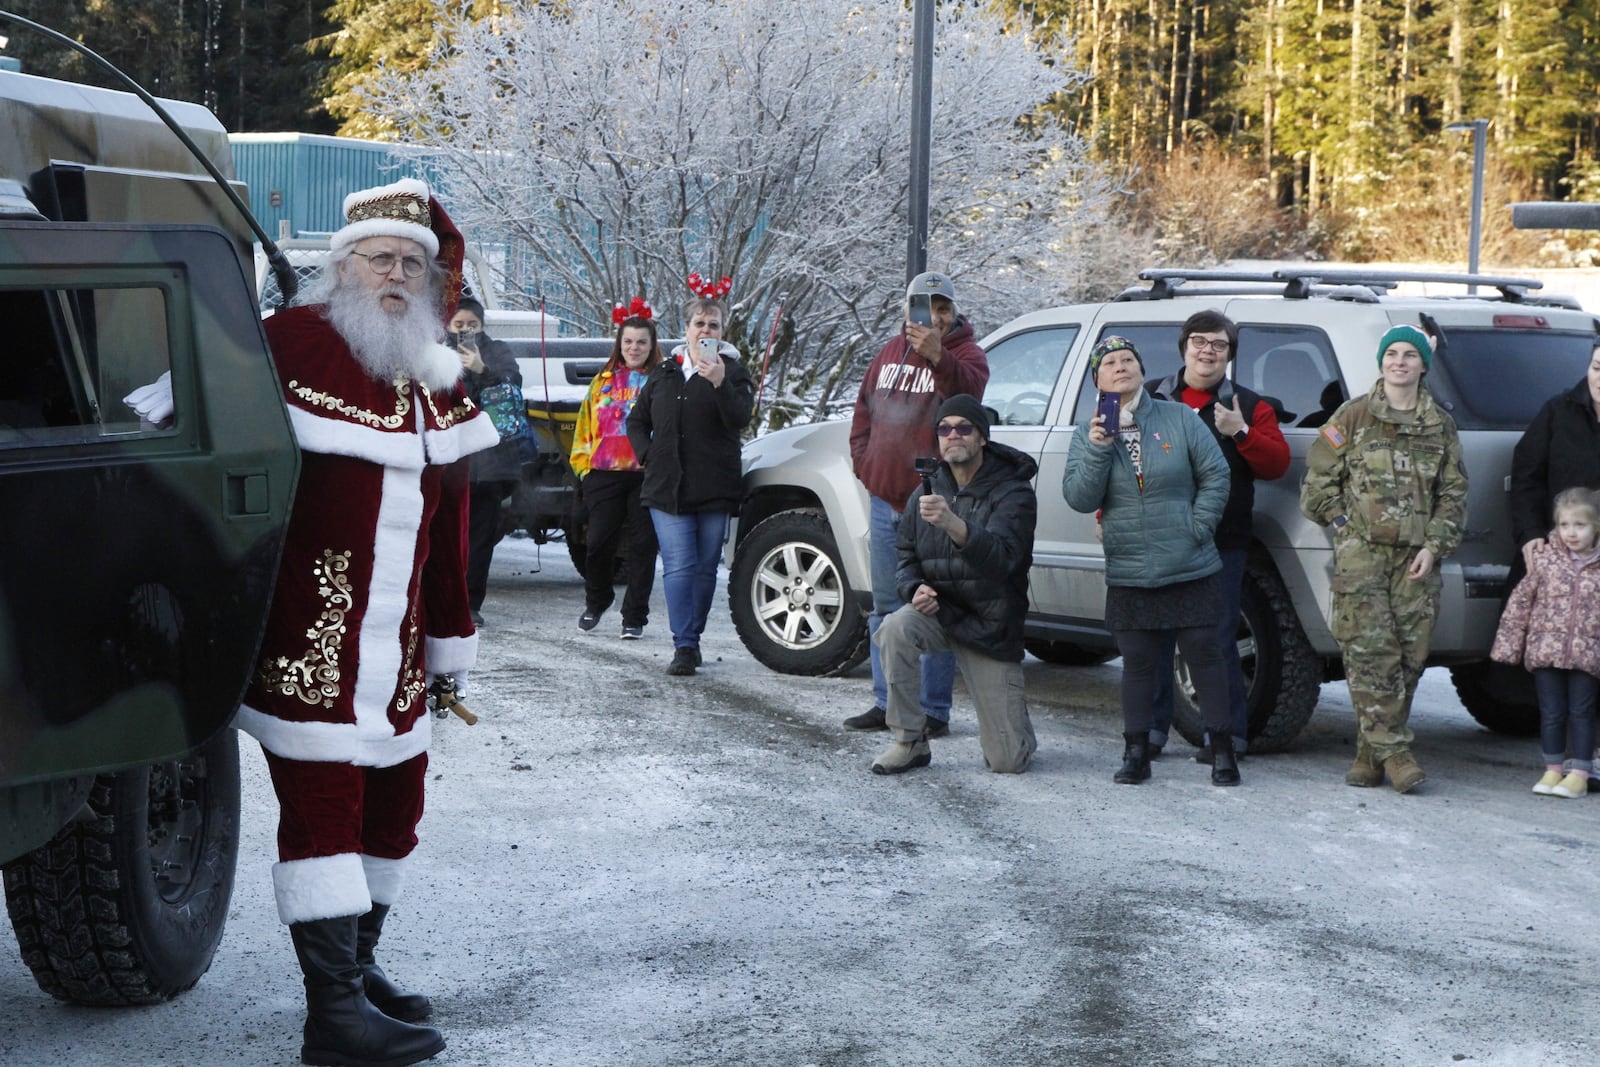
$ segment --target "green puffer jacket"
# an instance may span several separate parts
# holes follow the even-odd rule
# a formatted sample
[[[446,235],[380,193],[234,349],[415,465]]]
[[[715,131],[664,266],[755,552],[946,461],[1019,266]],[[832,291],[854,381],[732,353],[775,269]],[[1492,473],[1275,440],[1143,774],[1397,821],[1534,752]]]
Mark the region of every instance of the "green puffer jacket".
[[[1146,392],[1134,412],[1139,431],[1144,478],[1143,490],[1138,486],[1130,453],[1120,440],[1104,446],[1089,442],[1089,423],[1078,424],[1070,443],[1062,489],[1067,504],[1079,512],[1101,511],[1106,585],[1152,588],[1198,579],[1221,570],[1213,535],[1226,507],[1230,488],[1229,467],[1211,431],[1186,404],[1156,399]]]

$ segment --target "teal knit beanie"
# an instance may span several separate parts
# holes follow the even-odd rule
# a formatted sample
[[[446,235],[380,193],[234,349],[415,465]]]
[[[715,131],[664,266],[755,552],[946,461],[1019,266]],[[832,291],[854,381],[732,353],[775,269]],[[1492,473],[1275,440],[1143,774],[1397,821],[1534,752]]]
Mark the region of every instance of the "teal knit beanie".
[[[1415,326],[1401,324],[1393,327],[1381,337],[1377,352],[1377,360],[1381,369],[1383,355],[1390,345],[1396,342],[1406,342],[1415,346],[1421,355],[1424,365],[1425,371],[1431,369],[1432,347],[1426,335]]]

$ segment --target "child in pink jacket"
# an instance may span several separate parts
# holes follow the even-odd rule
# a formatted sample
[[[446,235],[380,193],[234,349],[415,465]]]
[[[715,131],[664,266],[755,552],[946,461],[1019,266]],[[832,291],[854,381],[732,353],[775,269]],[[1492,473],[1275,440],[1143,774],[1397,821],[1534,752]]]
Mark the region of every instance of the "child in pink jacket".
[[[1541,753],[1547,770],[1532,789],[1537,794],[1572,798],[1585,796],[1595,751],[1595,711],[1600,689],[1600,493],[1575,487],[1561,492],[1554,502],[1555,526],[1547,542],[1537,545],[1528,574],[1513,591],[1501,619],[1491,657],[1496,662],[1520,664],[1533,673],[1541,716]],[[1563,757],[1571,751],[1570,772],[1563,777]]]

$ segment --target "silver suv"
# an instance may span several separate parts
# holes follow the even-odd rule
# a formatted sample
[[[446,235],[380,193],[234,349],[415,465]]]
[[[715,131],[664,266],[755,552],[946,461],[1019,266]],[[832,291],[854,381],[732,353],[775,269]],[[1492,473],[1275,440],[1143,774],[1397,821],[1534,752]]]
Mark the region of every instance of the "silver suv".
[[[1389,326],[1432,315],[1449,341],[1427,380],[1461,431],[1470,482],[1468,526],[1461,548],[1442,564],[1443,592],[1431,663],[1448,665],[1467,711],[1488,728],[1518,735],[1537,730],[1537,711],[1525,674],[1498,670],[1486,662],[1513,553],[1507,503],[1512,446],[1544,401],[1583,376],[1600,324],[1570,299],[1535,296],[1540,282],[1516,278],[1343,270],[1283,269],[1270,272],[1153,270],[1111,302],[1053,308],[1016,318],[982,340],[992,371],[983,402],[995,412],[994,438],[1031,454],[1038,463],[1039,512],[1026,632],[1029,652],[1046,662],[1083,665],[1116,655],[1103,623],[1103,559],[1092,517],[1067,508],[1060,490],[1071,434],[1091,416],[1096,392],[1087,378],[1088,352],[1103,335],[1122,334],[1137,343],[1152,382],[1181,368],[1177,339],[1184,319],[1201,308],[1222,311],[1239,325],[1239,349],[1229,370],[1235,381],[1277,401],[1293,461],[1282,480],[1257,483],[1254,535],[1238,629],[1247,682],[1252,751],[1287,747],[1314,712],[1321,682],[1338,677],[1341,660],[1326,621],[1333,553],[1328,533],[1300,516],[1297,497],[1307,452],[1321,425],[1345,398],[1367,392],[1377,377],[1376,342]],[[778,671],[799,674],[843,673],[864,657],[870,596],[867,495],[851,471],[847,421],[794,427],[756,439],[744,449],[746,496],[730,543],[730,607],[741,639],[761,662]],[[1179,700],[1175,727],[1197,744],[1202,726],[1192,700]],[[1402,282],[1450,290],[1450,296],[1395,295]],[[1191,697],[1181,659],[1175,665],[1181,693]]]

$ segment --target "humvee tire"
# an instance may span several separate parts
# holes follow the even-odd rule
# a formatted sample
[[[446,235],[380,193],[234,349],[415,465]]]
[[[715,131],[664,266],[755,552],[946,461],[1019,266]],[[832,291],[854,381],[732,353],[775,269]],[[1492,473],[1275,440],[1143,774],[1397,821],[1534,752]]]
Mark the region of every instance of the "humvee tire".
[[[193,986],[209,967],[223,931],[232,890],[240,830],[240,778],[236,731],[227,727],[184,759],[96,777],[84,814],[63,828],[52,841],[3,868],[7,907],[23,959],[42,989],[57,999],[94,1007],[163,1003]]]

